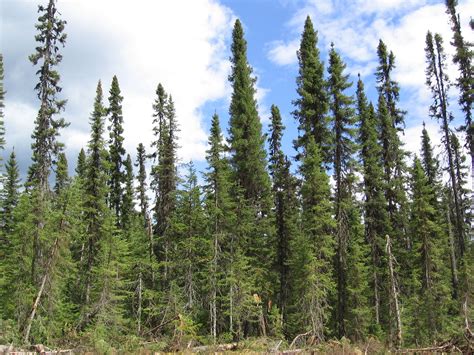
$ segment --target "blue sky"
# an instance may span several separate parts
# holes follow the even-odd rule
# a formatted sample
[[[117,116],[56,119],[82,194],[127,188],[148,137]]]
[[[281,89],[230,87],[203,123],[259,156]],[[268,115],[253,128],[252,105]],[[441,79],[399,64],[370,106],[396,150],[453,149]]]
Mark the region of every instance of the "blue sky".
[[[215,111],[220,115],[223,127],[227,127],[230,90],[227,80],[229,51],[232,26],[237,16],[243,22],[248,46],[248,56],[257,78],[257,96],[264,129],[268,126],[269,109],[272,103],[280,106],[287,129],[284,139],[285,150],[290,155],[294,155],[291,142],[297,135],[290,102],[296,98],[295,83],[297,72],[296,52],[305,18],[309,13],[319,34],[319,47],[325,63],[330,42],[334,41],[355,81],[357,73],[361,73],[370,95],[374,98],[374,71],[376,64],[376,48],[379,38],[383,39],[398,59],[395,77],[401,84],[401,107],[409,112],[406,118],[407,128],[403,139],[408,150],[417,151],[422,120],[426,120],[434,142],[439,143],[437,124],[429,119],[427,114],[430,97],[424,85],[424,40],[427,29],[443,34],[448,55],[452,53],[449,41],[451,35],[442,1],[416,0],[206,0],[133,1],[133,7],[126,0],[59,0],[57,5],[67,23],[68,41],[63,51],[64,59],[59,69],[64,90],[61,96],[69,100],[64,116],[71,124],[62,134],[70,164],[74,166],[78,151],[88,140],[90,115],[97,80],[101,79],[107,92],[114,73],[118,76],[124,98],[125,148],[134,156],[138,142],[148,145],[151,140],[152,103],[156,86],[160,81],[175,98],[178,120],[181,126],[180,143],[180,156],[183,162],[193,159],[200,171],[204,169],[204,157],[210,118]],[[26,171],[30,157],[31,134],[38,104],[33,88],[37,80],[34,69],[27,59],[35,47],[34,42],[37,0],[2,0],[0,4],[0,45],[5,64],[7,151],[14,145],[20,160],[21,170]],[[473,1],[460,0],[458,8],[466,38],[474,40],[473,32],[468,27],[469,15],[474,13]],[[453,80],[458,73],[451,64],[449,74]],[[457,113],[457,104],[453,98],[451,107]],[[454,88],[450,96],[456,97]]]

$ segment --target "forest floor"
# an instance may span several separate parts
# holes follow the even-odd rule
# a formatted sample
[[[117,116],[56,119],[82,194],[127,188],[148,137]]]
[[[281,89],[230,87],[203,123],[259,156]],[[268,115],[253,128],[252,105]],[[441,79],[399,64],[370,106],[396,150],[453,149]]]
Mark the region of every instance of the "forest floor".
[[[39,344],[28,347],[16,348],[12,345],[0,345],[0,354],[103,354],[126,354],[131,353],[147,355],[156,354],[178,353],[185,354],[199,353],[214,354],[235,353],[258,354],[330,354],[338,355],[339,354],[349,355],[376,354],[393,354],[397,353],[406,354],[429,354],[452,353],[471,353],[462,349],[451,343],[443,343],[431,347],[412,349],[390,349],[385,345],[374,339],[370,339],[366,342],[361,344],[352,344],[348,339],[337,340],[331,340],[311,346],[307,346],[304,344],[291,344],[285,343],[281,340],[266,338],[255,338],[245,340],[241,342],[211,345],[195,345],[191,342],[184,346],[173,348],[168,346],[164,348],[163,343],[159,342],[142,343],[140,347],[134,349],[120,350],[112,348],[91,348],[79,346],[73,349],[51,349],[43,345]]]
[[[370,338],[363,343],[356,344],[345,338],[338,340],[329,340],[323,343],[311,344],[311,339],[302,334],[294,339],[291,343],[280,339],[265,337],[251,338],[236,342],[217,344],[203,345],[195,340],[163,338],[148,342],[125,342],[118,347],[113,347],[102,342],[97,342],[84,345],[80,342],[76,343],[82,345],[63,346],[58,349],[53,349],[41,344],[20,347],[16,347],[12,344],[0,345],[0,354],[84,354],[139,354],[147,355],[177,353],[184,354],[202,353],[207,354],[241,353],[250,354],[332,354],[336,355],[389,354],[474,354],[474,337],[470,330],[465,335],[426,347],[394,349],[374,338]]]

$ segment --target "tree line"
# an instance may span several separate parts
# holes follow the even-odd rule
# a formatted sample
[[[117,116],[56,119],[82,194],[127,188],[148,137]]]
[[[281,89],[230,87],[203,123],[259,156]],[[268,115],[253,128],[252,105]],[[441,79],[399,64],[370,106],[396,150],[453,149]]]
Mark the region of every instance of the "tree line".
[[[455,0],[446,0],[446,12],[452,28],[453,62],[458,68],[458,102],[465,124],[453,128],[447,58],[441,34],[426,33],[426,84],[433,96],[428,115],[440,124],[442,155],[437,157],[426,128],[421,131],[421,155],[409,155],[401,141],[406,113],[399,105],[400,87],[393,76],[397,58],[381,39],[377,47],[376,102],[369,101],[361,77],[353,84],[335,44],[331,44],[327,66],[321,61],[317,33],[308,15],[297,54],[299,67],[293,115],[299,131],[294,141],[294,156],[285,155],[281,142],[285,129],[278,106],[272,105],[268,135],[264,133],[257,109],[255,77],[247,58],[247,44],[241,22],[237,18],[232,33],[230,82],[232,91],[226,140],[217,113],[212,116],[202,185],[192,162],[184,165],[184,174],[179,174],[179,129],[173,97],[158,83],[153,104],[153,141],[149,147],[139,143],[134,163],[123,145],[122,93],[116,75],[107,94],[99,80],[90,116],[90,139],[78,157],[74,176],[68,175],[68,164],[59,135],[68,124],[61,116],[67,102],[61,96],[60,74],[57,69],[66,40],[65,25],[53,0],[39,7],[35,52],[28,58],[38,69],[37,93],[39,108],[32,137],[32,163],[22,184],[14,149],[7,157],[2,178],[0,221],[0,340],[17,343],[78,344],[121,347],[124,343],[167,339],[178,349],[193,340],[208,344],[261,336],[291,340],[297,337],[313,344],[344,336],[357,343],[373,337],[394,347],[432,344],[471,329],[474,263],[470,215],[473,196],[466,186],[470,167],[462,147],[467,146],[474,172],[474,153],[472,111],[474,88],[472,44],[463,38]],[[5,150],[3,60],[0,55],[0,147]],[[466,141],[458,139],[457,129],[465,133]]]

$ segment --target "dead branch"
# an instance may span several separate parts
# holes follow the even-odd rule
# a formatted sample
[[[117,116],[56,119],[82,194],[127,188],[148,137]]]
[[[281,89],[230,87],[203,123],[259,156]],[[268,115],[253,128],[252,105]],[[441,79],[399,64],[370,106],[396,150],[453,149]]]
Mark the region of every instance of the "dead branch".
[[[311,334],[312,331],[308,331],[308,332],[301,334],[300,334],[295,337],[290,345],[290,349],[291,349],[299,338],[306,336],[310,334]]]

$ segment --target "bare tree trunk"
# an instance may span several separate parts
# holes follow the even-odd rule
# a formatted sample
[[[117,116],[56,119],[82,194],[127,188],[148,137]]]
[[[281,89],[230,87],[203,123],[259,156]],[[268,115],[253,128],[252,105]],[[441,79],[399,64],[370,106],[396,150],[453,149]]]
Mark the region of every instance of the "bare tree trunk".
[[[453,298],[456,299],[458,298],[458,282],[459,284],[458,278],[457,263],[455,249],[454,241],[451,223],[451,219],[449,207],[449,200],[446,207],[447,224],[448,228],[448,234],[450,250],[451,275],[453,291]]]
[[[46,282],[49,276],[50,268],[52,264],[59,245],[59,238],[56,238],[52,248],[51,254],[46,267],[44,275],[42,279],[41,285],[31,311],[28,321],[27,327],[26,327],[23,341],[25,344],[28,343],[29,336],[31,328],[36,312],[38,306],[40,302],[42,294],[43,294]]]
[[[217,282],[216,278],[217,268],[218,241],[217,234],[215,234],[214,241],[214,246],[213,269],[212,284],[211,307],[211,334],[215,343],[216,343],[217,331],[217,307],[216,303],[217,295]]]
[[[402,344],[402,329],[400,308],[399,304],[398,295],[398,290],[394,270],[394,258],[392,254],[391,247],[390,237],[386,234],[386,251],[388,255],[388,262],[390,278],[390,295],[392,299],[392,303],[395,309],[394,310],[396,318],[396,325],[397,329],[396,340],[396,345],[398,349]]]
[[[152,263],[154,257],[153,246],[153,233],[151,219],[148,213],[147,212],[146,217],[147,233],[149,241],[149,253],[150,263]],[[152,285],[154,288],[154,270],[152,266],[150,265],[151,267]]]

